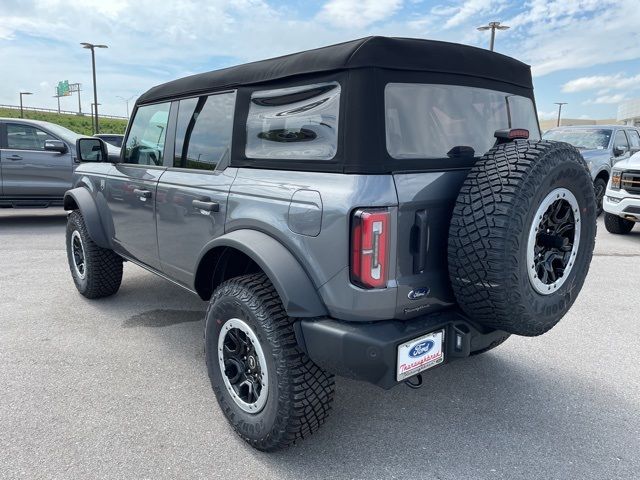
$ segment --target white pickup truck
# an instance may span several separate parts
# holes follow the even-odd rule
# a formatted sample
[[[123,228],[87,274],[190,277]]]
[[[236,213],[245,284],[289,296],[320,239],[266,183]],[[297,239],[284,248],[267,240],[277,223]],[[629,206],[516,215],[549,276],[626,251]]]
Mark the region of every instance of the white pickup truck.
[[[640,221],[640,152],[628,158],[619,162],[614,165],[603,203],[605,214],[605,226],[610,233],[619,234],[627,234],[632,230],[635,223]]]

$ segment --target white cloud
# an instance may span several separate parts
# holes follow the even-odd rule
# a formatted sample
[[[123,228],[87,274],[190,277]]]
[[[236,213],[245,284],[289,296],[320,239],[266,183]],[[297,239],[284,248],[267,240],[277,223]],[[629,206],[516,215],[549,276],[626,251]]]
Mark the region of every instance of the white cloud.
[[[628,26],[640,24],[640,11],[637,0],[530,0],[523,12],[505,21],[514,30],[513,34],[518,40],[517,50],[531,66],[535,75],[543,75],[557,71],[581,67],[590,67],[620,61],[640,58],[640,39],[637,30]]]
[[[583,102],[583,105],[600,104],[617,104],[627,99],[624,94],[615,94],[613,95],[607,95],[599,96],[594,99],[590,99]]]
[[[475,19],[483,14],[489,13],[496,14],[500,12],[504,6],[506,0],[466,0],[460,4],[457,8],[442,9],[441,12],[445,11],[444,15],[449,17],[444,24],[445,28],[449,28],[456,27],[472,19]],[[431,13],[436,13],[433,9]]]
[[[362,28],[381,20],[388,19],[402,6],[403,0],[329,0],[322,8],[317,18],[343,28]]]
[[[575,92],[599,89],[604,89],[598,94],[604,94],[613,89],[631,89],[640,87],[640,75],[630,77],[626,77],[620,74],[612,75],[590,76],[577,78],[566,83],[562,86],[562,91],[570,93]]]
[[[538,116],[540,120],[545,120],[552,119],[557,117],[557,110],[553,110],[545,112],[539,110],[538,112]]]

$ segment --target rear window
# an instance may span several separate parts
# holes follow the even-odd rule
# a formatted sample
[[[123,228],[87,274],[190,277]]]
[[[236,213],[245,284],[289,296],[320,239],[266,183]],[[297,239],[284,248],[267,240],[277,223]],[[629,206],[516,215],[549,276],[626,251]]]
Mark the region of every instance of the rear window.
[[[386,145],[391,157],[398,159],[458,158],[483,156],[495,143],[494,132],[499,129],[522,128],[529,130],[531,139],[539,139],[540,135],[533,102],[528,98],[497,91],[473,87],[433,84],[389,83],[385,88]]]
[[[340,86],[336,81],[288,88],[260,91],[252,93],[247,122],[247,132],[246,157],[257,159],[281,159],[330,160],[335,156],[337,149],[337,139],[340,93]]]

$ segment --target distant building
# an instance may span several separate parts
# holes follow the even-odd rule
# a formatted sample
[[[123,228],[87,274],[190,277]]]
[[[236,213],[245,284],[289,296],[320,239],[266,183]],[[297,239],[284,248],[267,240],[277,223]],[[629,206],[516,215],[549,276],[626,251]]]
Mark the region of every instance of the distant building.
[[[613,124],[622,123],[614,119],[581,119],[561,118],[560,126],[587,125],[603,125],[607,124],[609,125]],[[554,119],[540,120],[540,127],[542,132],[557,126],[557,120],[555,117]]]
[[[640,126],[640,99],[633,99],[621,103],[618,105],[617,118],[618,121],[627,125]]]

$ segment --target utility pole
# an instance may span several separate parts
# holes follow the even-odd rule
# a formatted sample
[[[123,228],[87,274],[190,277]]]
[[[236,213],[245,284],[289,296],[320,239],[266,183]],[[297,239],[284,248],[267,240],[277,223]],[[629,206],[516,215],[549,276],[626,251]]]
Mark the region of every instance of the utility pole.
[[[493,22],[489,22],[487,25],[476,28],[480,31],[484,31],[491,30],[490,45],[490,51],[494,51],[495,37],[495,30],[505,30],[510,28],[509,26],[503,25],[499,22],[495,21]]]
[[[23,95],[32,95],[32,92],[20,92],[20,118],[24,118],[23,109]]]
[[[129,107],[128,105],[131,100],[137,96],[135,95],[130,96],[132,97],[126,98],[125,98],[121,96],[116,96],[116,98],[120,99],[125,102],[126,106],[127,118],[129,117]]]
[[[108,48],[108,45],[98,44],[93,44],[85,42],[80,43],[83,47],[83,48],[91,50],[92,66],[93,81],[94,99],[94,109],[95,121],[94,134],[99,133],[98,111],[97,88],[96,80],[95,57],[95,48]]]
[[[562,106],[567,104],[567,102],[554,102],[558,107],[557,125],[559,128],[561,119],[561,114]]]

